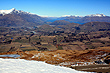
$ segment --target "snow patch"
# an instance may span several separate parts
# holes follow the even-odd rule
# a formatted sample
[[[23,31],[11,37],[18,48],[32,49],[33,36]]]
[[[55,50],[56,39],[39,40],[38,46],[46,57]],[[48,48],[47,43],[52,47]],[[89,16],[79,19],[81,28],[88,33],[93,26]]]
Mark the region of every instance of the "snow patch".
[[[44,56],[44,53],[39,53],[31,57],[34,58],[39,57],[39,58]]]
[[[11,73],[88,73],[86,72],[76,71],[76,70],[69,68],[58,66],[48,64],[44,62],[38,61],[29,61],[21,59],[4,59],[0,58],[0,73],[8,73],[6,72]]]

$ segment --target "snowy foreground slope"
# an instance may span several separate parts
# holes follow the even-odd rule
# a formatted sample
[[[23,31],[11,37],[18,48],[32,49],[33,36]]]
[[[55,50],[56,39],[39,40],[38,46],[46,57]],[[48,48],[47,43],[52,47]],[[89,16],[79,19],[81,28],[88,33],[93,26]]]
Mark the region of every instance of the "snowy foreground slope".
[[[21,59],[4,59],[0,58],[0,73],[82,73],[84,72],[76,71],[76,70],[64,67],[57,66],[53,65],[47,64],[44,62],[33,61],[29,61]],[[86,73],[85,71],[84,73]]]

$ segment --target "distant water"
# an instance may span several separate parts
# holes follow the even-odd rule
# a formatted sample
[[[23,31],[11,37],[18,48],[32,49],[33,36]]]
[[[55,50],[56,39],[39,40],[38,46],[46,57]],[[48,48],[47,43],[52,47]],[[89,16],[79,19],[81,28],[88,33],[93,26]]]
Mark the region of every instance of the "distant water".
[[[16,54],[12,54],[8,55],[0,55],[0,57],[9,57],[16,58],[21,56],[17,54]]]
[[[85,23],[75,22],[73,23],[77,23],[83,25]]]

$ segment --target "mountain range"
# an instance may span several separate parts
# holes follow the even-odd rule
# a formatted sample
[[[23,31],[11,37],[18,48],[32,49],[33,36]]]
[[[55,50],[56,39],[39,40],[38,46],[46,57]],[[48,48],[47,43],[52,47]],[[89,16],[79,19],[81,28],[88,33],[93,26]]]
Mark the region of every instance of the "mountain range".
[[[4,26],[7,27],[14,26],[12,27],[16,26],[20,26],[18,27],[25,26],[23,27],[28,26],[34,26],[46,24],[57,25],[65,25],[70,23],[74,23],[83,24],[89,22],[98,22],[96,21],[101,22],[110,22],[110,16],[107,16],[103,14],[95,14],[84,16],[71,16],[57,17],[42,17],[36,14],[32,14],[32,13],[19,10],[17,10],[14,8],[13,8],[9,10],[0,10],[0,26]]]
[[[71,16],[56,18],[59,20],[65,20],[70,22],[75,23],[83,24],[89,22],[97,22],[95,21],[104,22],[110,22],[110,16],[107,16],[103,14],[90,14],[92,15],[82,16]]]

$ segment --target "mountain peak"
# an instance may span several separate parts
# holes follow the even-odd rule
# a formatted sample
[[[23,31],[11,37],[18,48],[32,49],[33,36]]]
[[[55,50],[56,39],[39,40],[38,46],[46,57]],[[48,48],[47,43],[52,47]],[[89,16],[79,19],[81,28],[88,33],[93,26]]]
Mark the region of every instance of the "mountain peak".
[[[9,10],[15,11],[17,9],[13,8]]]
[[[17,9],[13,8],[9,10],[0,10],[0,14],[6,15],[4,14],[9,14]]]
[[[87,15],[87,17],[105,17],[107,15],[101,14],[90,14],[92,15]]]

